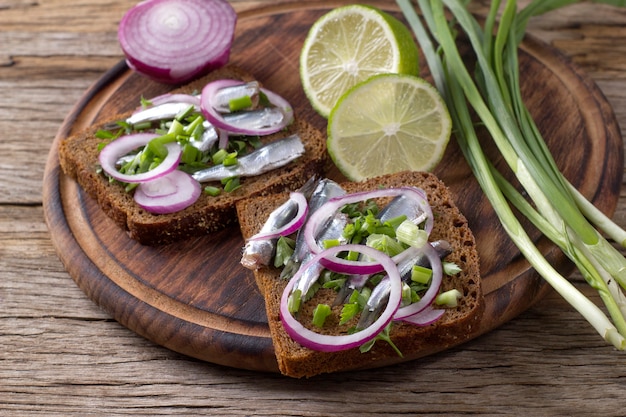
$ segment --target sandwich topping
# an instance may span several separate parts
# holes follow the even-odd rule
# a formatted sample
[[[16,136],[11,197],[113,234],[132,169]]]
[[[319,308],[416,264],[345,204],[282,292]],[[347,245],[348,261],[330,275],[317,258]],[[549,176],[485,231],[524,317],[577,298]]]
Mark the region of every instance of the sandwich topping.
[[[246,241],[241,263],[248,268],[257,269],[269,265],[273,258],[275,267],[283,268],[281,277],[289,280],[283,293],[280,308],[281,321],[290,338],[311,349],[330,352],[357,347],[366,352],[378,338],[393,343],[387,336],[392,323],[400,321],[423,327],[435,322],[445,313],[445,307],[455,307],[461,293],[455,289],[442,294],[441,287],[444,276],[459,273],[458,267],[444,261],[454,248],[446,241],[428,241],[435,221],[424,190],[414,187],[402,187],[347,194],[333,180],[312,180],[301,189],[292,193],[287,201],[272,212],[260,232]],[[294,209],[301,206],[304,198],[308,203],[308,209]],[[339,333],[328,334],[327,328],[339,329]],[[309,303],[316,305],[313,310],[304,307]],[[311,182],[315,183],[315,189],[310,194]]]
[[[232,191],[240,186],[239,178],[255,176],[286,165],[304,154],[304,147],[299,137],[294,135],[265,144],[259,138],[281,131],[293,122],[293,110],[289,103],[274,92],[260,87],[258,83],[226,79],[208,83],[199,94],[166,94],[147,101],[124,121],[118,122],[113,130],[98,131],[98,137],[107,141],[99,155],[99,162],[103,171],[110,179],[125,184],[128,191],[134,193],[135,202],[147,211],[157,214],[177,212],[193,204],[203,191],[200,183],[214,183],[205,186],[204,191],[212,195]]]

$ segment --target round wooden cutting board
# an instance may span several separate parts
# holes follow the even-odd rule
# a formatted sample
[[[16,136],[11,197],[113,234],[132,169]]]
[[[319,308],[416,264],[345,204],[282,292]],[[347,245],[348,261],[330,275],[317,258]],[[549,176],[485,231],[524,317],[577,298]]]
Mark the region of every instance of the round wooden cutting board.
[[[128,238],[73,181],[64,176],[59,167],[57,148],[61,140],[96,121],[138,106],[141,96],[148,98],[168,91],[172,87],[152,82],[135,74],[121,62],[100,79],[84,96],[67,117],[52,145],[45,172],[44,185],[44,211],[54,245],[69,274],[89,297],[123,325],[154,342],[178,352],[210,362],[245,369],[277,371],[262,298],[255,285],[253,275],[238,264],[243,242],[237,226],[221,232],[171,245],[156,247],[143,246]],[[612,214],[617,203],[623,168],[622,142],[612,109],[595,84],[553,48],[528,38],[523,44],[520,60],[524,96],[558,163],[569,180],[606,213]],[[455,143],[451,141],[445,157],[435,172],[450,188],[460,209],[466,216],[477,240],[487,308],[481,326],[474,334],[458,335],[460,343],[491,330],[516,316],[542,297],[549,288],[533,271],[507,237],[472,176]],[[267,87],[292,102],[297,117],[306,119],[322,130],[327,123],[311,109],[301,89],[298,66],[299,52],[311,24],[323,13],[342,2],[321,2],[302,5],[279,5],[250,10],[240,14],[230,61],[253,74]],[[566,274],[572,267],[559,252],[535,233],[535,237],[541,249],[556,267]],[[376,3],[400,17],[395,3]],[[422,76],[428,77],[427,68],[423,65]]]

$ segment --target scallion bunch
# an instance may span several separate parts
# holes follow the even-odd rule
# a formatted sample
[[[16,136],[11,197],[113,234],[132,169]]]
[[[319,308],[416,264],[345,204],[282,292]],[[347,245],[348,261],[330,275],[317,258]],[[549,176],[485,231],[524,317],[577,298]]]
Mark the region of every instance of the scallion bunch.
[[[623,292],[626,287],[626,259],[603,235],[621,245],[626,245],[626,232],[588,202],[564,177],[557,167],[540,133],[522,99],[518,58],[518,49],[530,17],[570,4],[574,0],[535,0],[519,11],[515,0],[494,0],[482,26],[471,14],[462,0],[417,0],[424,22],[419,17],[411,0],[397,0],[425,55],[436,86],[445,100],[453,120],[456,139],[475,176],[507,233],[536,271],[587,320],[605,340],[621,350],[626,349],[626,298]],[[580,292],[543,257],[513,212],[512,205],[526,217],[570,258],[590,285],[597,290],[609,315]],[[472,112],[479,118],[480,124],[486,128],[502,156],[529,197],[529,201],[495,169],[483,150],[477,136],[475,120],[471,117]],[[472,46],[477,67],[472,72],[466,67],[455,41],[460,29]],[[446,18],[446,10],[452,15],[451,21]],[[605,1],[613,5],[617,1]]]

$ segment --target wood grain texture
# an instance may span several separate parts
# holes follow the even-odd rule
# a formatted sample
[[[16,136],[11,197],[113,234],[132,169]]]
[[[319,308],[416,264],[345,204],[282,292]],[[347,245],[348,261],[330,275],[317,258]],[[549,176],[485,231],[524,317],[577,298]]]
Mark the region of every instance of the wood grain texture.
[[[263,303],[251,273],[239,265],[239,256],[243,242],[236,226],[209,236],[160,247],[142,246],[128,238],[75,183],[60,173],[56,149],[53,144],[44,178],[44,209],[58,252],[69,273],[88,296],[126,327],[155,342],[178,352],[211,362],[245,369],[277,371]],[[523,45],[520,60],[524,96],[566,176],[586,195],[607,212],[612,213],[616,204],[623,163],[622,142],[612,110],[593,82],[556,51],[539,41],[528,39]],[[476,237],[487,309],[478,331],[458,337],[461,343],[493,329],[518,315],[545,295],[548,287],[534,272],[510,242],[464,161],[454,141],[435,172],[451,189],[455,201],[466,216]],[[310,25],[329,9],[328,1],[319,5],[290,7],[279,5],[250,10],[240,16],[230,61],[253,74],[268,88],[279,93],[293,105],[296,115],[324,130],[327,123],[312,110],[302,90],[298,73],[299,52]],[[151,82],[133,73],[121,62],[99,80],[84,96],[70,113],[60,130],[55,143],[97,121],[136,107],[141,97],[152,97],[166,92],[170,87]],[[568,271],[569,263],[546,242],[539,242],[544,252],[559,270]],[[383,7],[392,12],[396,8],[388,5]],[[426,67],[421,75],[429,77]]]
[[[278,416],[386,415],[577,416],[623,416],[626,402],[623,395],[624,355],[601,341],[594,330],[564,300],[550,292],[541,302],[495,330],[456,349],[415,362],[363,372],[331,375],[311,380],[296,381],[273,374],[240,370],[197,361],[154,344],[125,328],[94,303],[75,285],[57,256],[44,221],[41,193],[45,159],[59,126],[86,89],[121,59],[114,34],[122,12],[136,2],[128,0],[105,1],[87,0],[70,4],[99,10],[77,27],[65,23],[76,22],[75,9],[63,0],[0,0],[0,212],[0,416]],[[623,10],[585,1],[530,21],[530,33],[560,49],[596,82],[612,107],[625,135],[626,122],[626,55],[617,52],[626,43],[626,17]],[[70,37],[80,32],[91,44],[69,49],[49,39],[33,48],[40,32]],[[622,185],[614,220],[626,228],[626,187]],[[277,2],[265,0],[231,2],[241,12]],[[570,279],[597,304],[601,301],[576,273]],[[480,13],[488,7],[488,0],[475,0],[471,5]],[[29,123],[16,138],[16,120]],[[18,34],[25,43],[13,41]]]

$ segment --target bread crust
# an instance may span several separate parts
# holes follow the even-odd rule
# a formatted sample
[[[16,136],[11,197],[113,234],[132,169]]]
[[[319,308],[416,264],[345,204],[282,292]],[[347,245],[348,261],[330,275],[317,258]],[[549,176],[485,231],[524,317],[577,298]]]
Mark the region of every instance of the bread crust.
[[[285,331],[279,316],[280,300],[287,281],[279,279],[280,271],[272,267],[262,268],[254,272],[256,282],[265,299],[269,326],[280,371],[285,375],[298,378],[315,376],[319,374],[382,366],[418,358],[449,348],[478,335],[480,322],[484,309],[484,299],[481,287],[478,255],[474,238],[466,219],[456,206],[448,189],[434,174],[419,172],[404,172],[356,183],[340,184],[349,192],[372,190],[382,187],[393,187],[412,185],[423,189],[427,194],[436,219],[430,240],[446,239],[454,246],[454,252],[445,259],[457,263],[463,271],[454,277],[446,277],[442,286],[443,291],[456,288],[464,295],[456,308],[448,309],[439,321],[429,326],[419,327],[399,322],[394,323],[391,333],[392,340],[402,353],[402,358],[385,342],[377,342],[369,352],[361,353],[357,348],[331,353],[320,352],[303,347],[289,337]],[[287,198],[286,193],[276,197],[241,200],[236,206],[244,239],[256,233],[271,210]],[[321,297],[320,302],[332,301],[333,293],[322,293],[315,297]],[[312,308],[317,302],[307,303]]]
[[[256,177],[241,178],[241,187],[233,192],[221,194],[215,197],[203,193],[194,204],[179,212],[168,214],[153,214],[144,210],[134,202],[132,194],[126,192],[120,184],[110,183],[106,177],[98,172],[98,146],[101,140],[95,137],[95,133],[100,129],[117,121],[126,119],[130,113],[116,115],[100,123],[61,141],[59,151],[60,166],[65,174],[76,181],[88,195],[95,199],[102,210],[134,239],[145,245],[154,245],[171,243],[186,238],[202,235],[225,228],[237,221],[235,204],[242,199],[276,193],[288,189],[297,189],[311,176],[322,172],[328,161],[324,134],[306,122],[297,119],[283,131],[261,138],[262,142],[267,143],[295,133],[299,134],[305,146],[305,155],[286,166]],[[228,66],[171,92],[189,93],[201,90],[206,83],[223,78],[238,79],[249,82],[254,77],[235,67]]]

